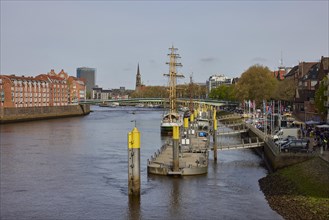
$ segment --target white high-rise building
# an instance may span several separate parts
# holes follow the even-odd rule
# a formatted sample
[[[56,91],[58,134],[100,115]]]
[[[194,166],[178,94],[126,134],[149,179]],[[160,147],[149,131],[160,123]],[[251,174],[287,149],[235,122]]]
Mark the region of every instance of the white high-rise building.
[[[232,79],[227,77],[223,75],[212,75],[213,76],[210,76],[208,81],[207,82],[207,86],[208,92],[209,94],[212,89],[217,87],[223,84],[232,84]]]

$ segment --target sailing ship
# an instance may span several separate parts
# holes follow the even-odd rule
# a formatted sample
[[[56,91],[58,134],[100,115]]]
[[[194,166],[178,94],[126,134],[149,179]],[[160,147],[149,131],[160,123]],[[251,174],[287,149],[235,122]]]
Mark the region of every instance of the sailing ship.
[[[178,112],[177,110],[176,99],[176,90],[177,78],[180,77],[185,77],[182,75],[177,73],[176,67],[181,67],[182,65],[183,64],[177,62],[177,60],[181,57],[175,52],[179,49],[173,47],[169,48],[170,52],[168,55],[170,59],[166,64],[170,65],[169,66],[169,73],[164,75],[169,77],[169,107],[168,112],[165,113],[161,122],[161,134],[164,135],[168,135],[172,134],[173,128],[173,126],[181,126],[183,122],[182,117]]]

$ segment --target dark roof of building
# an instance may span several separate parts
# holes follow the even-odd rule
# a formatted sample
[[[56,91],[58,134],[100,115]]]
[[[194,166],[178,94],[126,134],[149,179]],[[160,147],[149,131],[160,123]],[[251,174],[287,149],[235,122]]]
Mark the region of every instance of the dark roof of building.
[[[288,78],[293,76],[297,73],[298,69],[298,65],[297,65],[293,67],[289,72],[284,75],[284,78]]]
[[[321,60],[321,62],[324,70],[328,72],[329,70],[329,57],[323,57],[322,55]]]
[[[299,64],[299,69],[298,67],[299,75],[298,77],[300,78],[306,75],[314,65],[318,63],[319,62],[303,62]]]
[[[313,65],[306,74],[302,77],[302,81],[311,80],[317,81],[318,80],[318,76],[320,65],[320,63],[317,63]]]

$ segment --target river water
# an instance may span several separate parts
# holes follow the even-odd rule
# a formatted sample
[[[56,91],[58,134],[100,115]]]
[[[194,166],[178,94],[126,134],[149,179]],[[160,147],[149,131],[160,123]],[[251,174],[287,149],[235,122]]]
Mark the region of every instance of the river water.
[[[208,174],[200,176],[180,177],[152,176],[147,174],[147,160],[167,140],[160,137],[160,123],[162,112],[149,109],[121,108],[109,108],[93,107],[94,112],[87,116],[0,125],[1,133],[0,139],[1,147],[1,209],[0,219],[52,219],[57,220],[66,219],[70,220],[81,219],[233,219],[281,219],[283,218],[270,208],[258,184],[258,180],[267,174],[267,170],[263,167],[261,159],[251,150],[218,151],[218,164],[213,163],[213,153],[210,151]],[[127,193],[127,134],[134,126],[136,119],[136,124],[141,133],[141,200],[129,200]],[[239,141],[236,137],[222,140],[228,142]]]

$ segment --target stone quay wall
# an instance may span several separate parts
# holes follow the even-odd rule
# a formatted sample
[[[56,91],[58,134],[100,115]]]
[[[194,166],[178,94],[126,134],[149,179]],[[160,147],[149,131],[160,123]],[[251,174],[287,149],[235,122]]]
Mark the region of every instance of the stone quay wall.
[[[50,106],[34,107],[4,108],[0,108],[0,123],[7,123],[24,121],[28,121],[44,119],[57,118],[76,116],[81,116],[86,115],[90,113],[90,105],[86,104],[78,104],[80,105],[57,106]]]
[[[251,137],[257,137],[260,139],[264,139],[265,143],[263,149],[262,156],[266,165],[268,166],[269,170],[275,171],[279,169],[299,163],[303,162],[312,158],[316,156],[316,154],[312,153],[300,153],[284,152],[280,152],[278,146],[276,146],[271,137],[266,138],[265,139],[263,134],[257,129],[253,127],[249,126],[250,130],[249,129],[248,136]],[[257,152],[260,154],[259,150]]]

